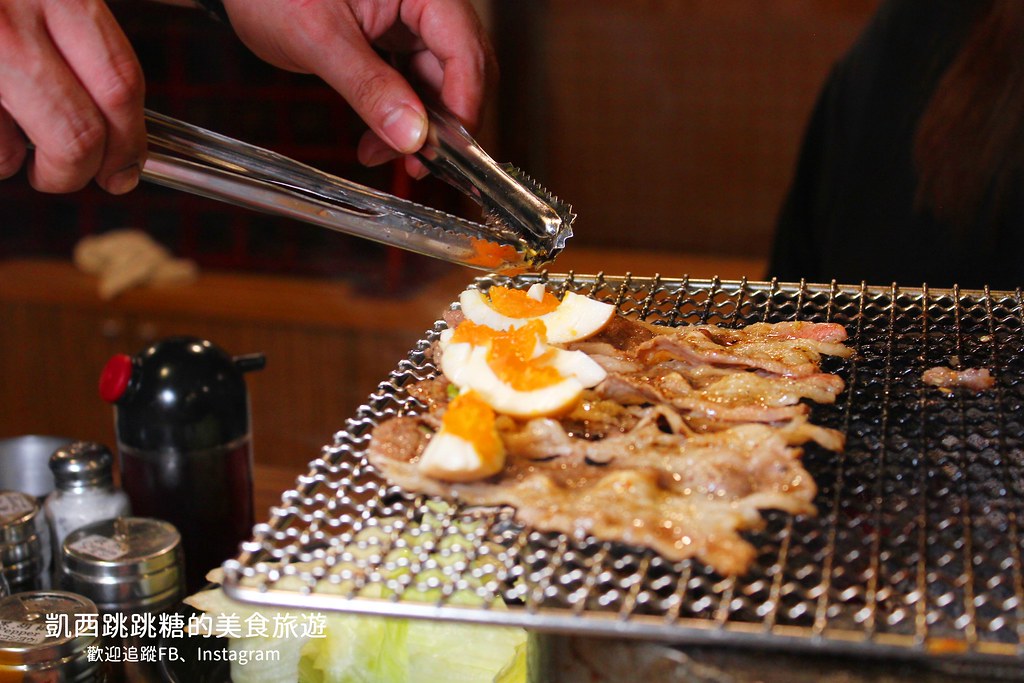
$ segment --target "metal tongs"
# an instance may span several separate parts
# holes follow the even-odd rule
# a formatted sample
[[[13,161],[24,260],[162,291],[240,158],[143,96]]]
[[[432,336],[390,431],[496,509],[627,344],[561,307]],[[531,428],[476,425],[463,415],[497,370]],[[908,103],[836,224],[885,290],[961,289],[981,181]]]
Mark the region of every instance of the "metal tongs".
[[[489,270],[506,270],[539,267],[554,259],[572,233],[571,224],[575,217],[572,209],[513,166],[494,162],[450,113],[428,105],[430,124],[426,144],[418,155],[431,172],[473,198],[483,208],[484,222],[474,222],[331,175],[271,151],[147,110],[146,115],[150,152],[141,172],[143,180],[252,209],[288,217],[467,266]]]

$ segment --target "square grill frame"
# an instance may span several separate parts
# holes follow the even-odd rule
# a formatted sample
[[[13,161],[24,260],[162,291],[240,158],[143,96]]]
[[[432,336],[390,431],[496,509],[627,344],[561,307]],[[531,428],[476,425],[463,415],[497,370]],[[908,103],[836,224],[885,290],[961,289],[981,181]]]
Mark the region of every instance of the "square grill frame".
[[[372,428],[387,417],[418,409],[403,387],[437,373],[426,352],[446,325],[439,320],[309,467],[234,560],[224,563],[224,590],[236,600],[266,605],[402,617],[444,619],[585,635],[627,637],[676,644],[716,644],[1018,666],[1024,663],[1024,573],[1019,519],[1024,499],[1024,302],[1017,292],[736,281],[542,273],[538,275],[480,277],[474,287],[498,284],[523,288],[540,281],[556,292],[572,291],[612,303],[625,315],[670,325],[709,323],[737,327],[756,322],[799,320],[843,323],[855,354],[851,359],[825,358],[822,369],[841,375],[848,385],[834,405],[812,405],[812,421],[844,432],[846,449],[836,454],[809,443],[803,461],[818,485],[817,517],[795,517],[767,510],[765,530],[745,535],[758,549],[758,557],[746,576],[723,578],[693,559],[671,564],[652,551],[587,538],[533,531],[514,524],[511,509],[463,509],[404,492],[384,481],[363,456]],[[986,392],[945,391],[922,384],[921,372],[934,366],[991,368],[997,385]]]

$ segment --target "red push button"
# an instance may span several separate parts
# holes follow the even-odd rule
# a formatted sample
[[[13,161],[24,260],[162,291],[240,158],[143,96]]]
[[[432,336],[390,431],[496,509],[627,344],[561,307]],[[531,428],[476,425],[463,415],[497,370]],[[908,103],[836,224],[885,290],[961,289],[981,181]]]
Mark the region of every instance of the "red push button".
[[[99,381],[99,394],[103,400],[112,403],[117,402],[127,389],[132,373],[132,360],[130,356],[123,354],[119,354],[112,357],[102,370]]]

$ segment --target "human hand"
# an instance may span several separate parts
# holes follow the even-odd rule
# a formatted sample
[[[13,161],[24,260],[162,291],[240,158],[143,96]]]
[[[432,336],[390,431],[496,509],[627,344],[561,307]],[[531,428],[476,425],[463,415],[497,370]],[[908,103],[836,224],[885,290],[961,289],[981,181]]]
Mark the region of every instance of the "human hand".
[[[374,49],[380,49],[404,63],[404,71],[438,95],[442,103],[472,131],[478,127],[488,84],[496,78],[496,64],[487,36],[468,0],[324,0],[304,2],[282,2],[278,0],[224,0],[234,31],[255,54],[282,69],[319,75],[347,101],[371,128],[359,143],[358,156],[363,164],[374,165],[418,151],[425,141],[427,126],[425,107],[399,69],[385,61]],[[426,171],[414,157],[406,158],[408,172],[419,178]]]
[[[33,187],[44,192],[71,192],[82,188],[93,178],[106,190],[117,195],[136,187],[146,147],[143,107],[144,85],[141,69],[130,44],[103,0],[17,0],[0,3],[0,179],[12,176],[28,161],[28,179]],[[28,142],[36,148],[29,159]]]

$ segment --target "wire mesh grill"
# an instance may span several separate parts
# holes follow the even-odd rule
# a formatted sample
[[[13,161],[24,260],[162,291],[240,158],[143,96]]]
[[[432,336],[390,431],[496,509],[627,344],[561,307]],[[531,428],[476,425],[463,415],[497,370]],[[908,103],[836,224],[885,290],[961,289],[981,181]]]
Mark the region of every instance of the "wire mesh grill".
[[[503,284],[522,287],[543,279],[551,289],[573,291],[615,304],[623,314],[670,325],[709,323],[733,326],[789,320],[838,322],[847,328],[855,355],[849,359],[826,358],[823,369],[842,375],[848,386],[835,405],[813,405],[812,421],[845,432],[847,448],[838,454],[808,444],[803,461],[818,483],[817,516],[797,518],[769,511],[765,530],[747,535],[759,552],[748,574],[725,579],[696,561],[668,562],[653,552],[589,538],[539,532],[517,526],[509,509],[460,509],[404,492],[384,482],[362,455],[373,427],[386,417],[418,409],[404,387],[437,372],[424,355],[445,324],[439,321],[360,410],[273,511],[270,523],[256,527],[240,558],[226,564],[225,590],[240,600],[296,607],[525,626],[534,629],[694,643],[705,642],[1007,662],[1024,659],[1024,589],[1019,515],[1024,501],[1024,307],[1020,292],[963,291],[624,277],[531,275],[481,278],[476,285]],[[922,371],[932,366],[991,368],[997,385],[985,392],[944,391],[921,383]]]

